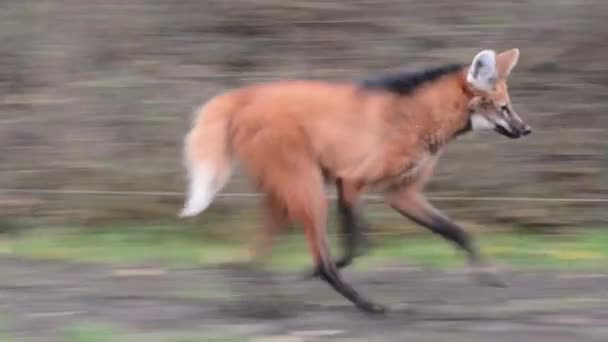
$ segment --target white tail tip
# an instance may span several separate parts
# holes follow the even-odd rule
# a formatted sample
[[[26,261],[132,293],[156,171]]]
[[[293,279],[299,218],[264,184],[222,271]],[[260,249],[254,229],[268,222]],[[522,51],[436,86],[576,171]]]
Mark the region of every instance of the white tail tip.
[[[206,167],[199,165],[190,174],[190,179],[186,203],[184,207],[181,211],[178,216],[182,218],[196,216],[207,208],[213,199],[218,189],[215,179],[215,175],[212,168]]]
[[[178,215],[179,218],[186,218],[195,216],[201,212],[203,210],[197,210],[193,208],[187,207],[186,207],[182,209],[182,210]]]

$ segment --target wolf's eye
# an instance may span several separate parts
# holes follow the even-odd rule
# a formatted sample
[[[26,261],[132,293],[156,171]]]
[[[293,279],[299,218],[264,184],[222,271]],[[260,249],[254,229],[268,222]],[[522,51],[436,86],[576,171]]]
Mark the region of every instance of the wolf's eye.
[[[509,113],[510,110],[509,109],[507,105],[503,105],[500,107],[500,111],[504,113]]]

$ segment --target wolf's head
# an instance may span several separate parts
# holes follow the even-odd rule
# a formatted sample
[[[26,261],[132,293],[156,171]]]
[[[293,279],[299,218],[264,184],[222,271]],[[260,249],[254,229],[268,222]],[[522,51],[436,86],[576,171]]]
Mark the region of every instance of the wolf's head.
[[[530,134],[531,130],[530,126],[523,122],[512,107],[507,87],[507,80],[511,71],[517,63],[519,56],[519,49],[511,49],[498,54],[491,50],[484,50],[477,54],[468,68],[467,77],[467,82],[474,95],[469,104],[470,122],[472,130],[476,131],[483,130],[493,130],[510,138],[518,138]]]

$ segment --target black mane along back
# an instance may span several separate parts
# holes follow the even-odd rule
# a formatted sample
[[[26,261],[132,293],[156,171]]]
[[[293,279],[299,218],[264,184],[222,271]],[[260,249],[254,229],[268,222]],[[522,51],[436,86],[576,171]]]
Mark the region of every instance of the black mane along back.
[[[418,88],[423,85],[434,81],[445,75],[454,73],[462,69],[466,65],[460,64],[450,64],[447,65],[415,72],[404,72],[395,74],[385,75],[370,79],[363,80],[360,84],[364,89],[375,89],[384,90],[395,93],[399,95],[407,95],[412,93]]]

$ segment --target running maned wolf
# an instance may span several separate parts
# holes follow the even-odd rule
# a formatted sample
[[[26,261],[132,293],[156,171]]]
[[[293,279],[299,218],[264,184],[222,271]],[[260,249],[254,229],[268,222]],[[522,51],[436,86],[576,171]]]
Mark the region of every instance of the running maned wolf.
[[[229,180],[236,161],[240,162],[263,196],[266,215],[264,229],[254,242],[254,256],[268,250],[273,235],[291,221],[299,222],[303,227],[316,268],[314,272],[360,309],[370,312],[380,312],[385,309],[363,297],[343,280],[337,270],[351,263],[355,256],[360,234],[367,227],[357,209],[358,199],[364,190],[374,188],[384,194],[387,204],[403,215],[454,243],[467,254],[470,266],[484,283],[499,286],[503,285],[495,273],[489,272],[485,262],[468,234],[427,202],[421,193],[447,143],[469,131],[492,130],[510,138],[518,138],[529,134],[531,130],[513,110],[507,88],[507,78],[519,59],[519,49],[511,49],[498,54],[491,50],[483,50],[476,55],[470,64],[444,66],[415,73],[390,75],[355,83],[340,83],[306,80],[281,81],[244,87],[221,94],[208,101],[200,110],[185,140],[184,155],[189,177],[188,197],[180,216],[185,217],[197,215],[208,207],[216,194]],[[328,206],[324,186],[329,181],[334,182],[338,190],[338,206],[344,238],[345,255],[335,263],[331,258],[326,231]]]

